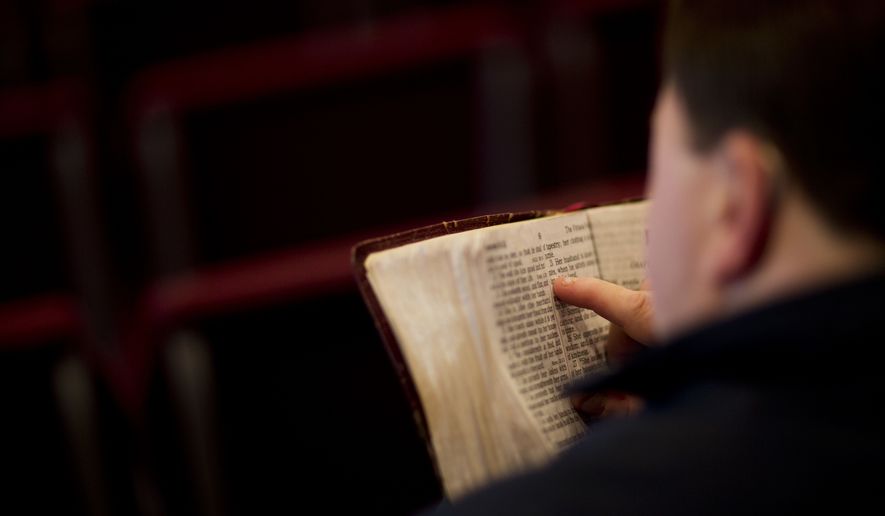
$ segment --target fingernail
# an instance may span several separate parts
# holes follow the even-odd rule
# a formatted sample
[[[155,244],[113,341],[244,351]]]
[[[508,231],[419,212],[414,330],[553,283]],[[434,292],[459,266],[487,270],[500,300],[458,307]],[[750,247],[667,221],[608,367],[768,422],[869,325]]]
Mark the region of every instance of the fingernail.
[[[574,277],[567,276],[565,277],[561,277],[561,284],[567,286],[572,284],[576,281]]]
[[[590,416],[598,416],[605,410],[605,402],[603,396],[591,396],[582,402],[580,407],[581,411]]]

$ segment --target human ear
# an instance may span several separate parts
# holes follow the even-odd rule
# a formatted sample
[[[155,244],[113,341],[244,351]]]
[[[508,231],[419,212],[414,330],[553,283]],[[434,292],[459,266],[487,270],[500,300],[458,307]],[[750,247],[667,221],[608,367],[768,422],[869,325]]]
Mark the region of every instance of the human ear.
[[[720,285],[727,284],[751,274],[760,261],[768,241],[771,222],[776,174],[780,173],[779,164],[769,145],[751,133],[744,131],[732,131],[725,135],[715,150],[714,165],[719,195],[713,207],[713,235],[710,245],[710,266],[713,279]]]

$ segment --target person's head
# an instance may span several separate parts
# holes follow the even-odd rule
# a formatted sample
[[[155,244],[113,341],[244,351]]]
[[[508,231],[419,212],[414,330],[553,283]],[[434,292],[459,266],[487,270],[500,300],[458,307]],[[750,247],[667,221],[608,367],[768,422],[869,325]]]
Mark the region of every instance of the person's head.
[[[664,80],[653,117],[649,193],[653,200],[649,223],[649,274],[654,295],[658,329],[665,337],[707,319],[780,294],[878,263],[885,234],[885,137],[885,1],[789,0],[745,1],[687,0],[674,2],[669,13],[664,42]]]

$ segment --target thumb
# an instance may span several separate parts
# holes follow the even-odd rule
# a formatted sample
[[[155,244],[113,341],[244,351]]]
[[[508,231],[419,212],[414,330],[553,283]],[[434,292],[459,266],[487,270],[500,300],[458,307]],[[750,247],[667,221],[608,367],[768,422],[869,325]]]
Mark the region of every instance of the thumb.
[[[650,292],[644,290],[634,291],[603,280],[587,277],[576,278],[570,277],[556,278],[553,286],[555,295],[563,302],[592,310],[613,324],[621,327],[628,336],[642,344],[648,344],[654,342],[652,317],[653,311]]]

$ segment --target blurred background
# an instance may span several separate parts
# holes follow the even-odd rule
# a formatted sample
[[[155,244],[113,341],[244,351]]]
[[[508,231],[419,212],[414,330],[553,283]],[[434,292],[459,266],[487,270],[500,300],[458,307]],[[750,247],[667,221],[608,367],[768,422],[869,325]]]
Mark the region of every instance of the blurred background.
[[[406,398],[352,278],[349,248],[362,239],[447,219],[499,211],[556,208],[578,201],[610,201],[642,192],[649,117],[659,77],[657,64],[660,3],[636,0],[292,0],[288,2],[201,2],[97,0],[0,0],[0,427],[0,513],[218,515],[355,510],[405,515],[439,501],[441,492]]]

